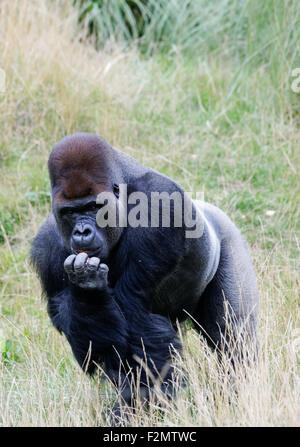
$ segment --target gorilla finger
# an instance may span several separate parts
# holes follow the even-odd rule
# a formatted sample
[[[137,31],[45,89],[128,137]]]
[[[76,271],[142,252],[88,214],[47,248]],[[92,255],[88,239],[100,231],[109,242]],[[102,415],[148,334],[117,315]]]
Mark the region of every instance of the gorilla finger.
[[[88,259],[88,269],[91,270],[95,270],[95,272],[98,268],[100,263],[100,259],[96,257],[92,257]]]
[[[77,256],[73,254],[69,256],[68,256],[64,262],[64,268],[67,273],[69,273],[73,272],[73,264],[76,257]]]
[[[107,274],[109,270],[108,266],[106,264],[102,263],[101,265],[100,263],[99,270],[100,271],[104,274],[105,273]]]
[[[88,258],[88,257],[87,253],[83,252],[82,252],[77,255],[75,260],[74,263],[74,270],[83,270],[85,266],[86,262]]]

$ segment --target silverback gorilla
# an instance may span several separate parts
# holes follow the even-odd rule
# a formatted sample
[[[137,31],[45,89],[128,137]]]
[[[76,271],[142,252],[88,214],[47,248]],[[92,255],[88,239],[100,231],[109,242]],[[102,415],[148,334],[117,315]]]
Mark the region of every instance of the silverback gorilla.
[[[103,365],[107,375],[119,390],[127,404],[132,404],[132,379],[137,379],[145,396],[155,380],[161,380],[161,387],[167,394],[172,378],[171,349],[181,350],[176,331],[176,322],[191,318],[212,347],[226,348],[226,307],[234,318],[238,332],[250,337],[254,336],[257,317],[258,294],[256,280],[246,242],[232,221],[219,209],[205,202],[196,203],[189,199],[181,187],[168,177],[141,165],[132,158],[113,148],[102,138],[93,134],[77,133],[66,137],[53,148],[48,163],[52,189],[53,211],[41,227],[32,244],[31,258],[48,300],[48,312],[54,326],[65,335],[80,366],[91,375],[99,364]],[[121,214],[120,185],[126,185],[126,199],[125,218],[131,213],[136,216],[135,224],[124,225],[120,219],[113,225],[98,225],[97,214],[108,204],[98,200],[99,195],[109,193],[114,199],[119,218]],[[133,205],[138,205],[137,192],[147,199],[168,194],[173,199],[185,199],[184,204],[190,208],[193,226],[185,224],[183,208],[174,206],[175,200],[169,200],[169,208],[164,208],[160,199],[158,213],[140,208],[137,212]],[[196,237],[187,233],[196,228],[198,223],[202,230]],[[167,226],[162,224],[165,211],[170,214]],[[148,225],[138,224],[142,214],[148,221]],[[146,369],[141,367],[142,360],[151,374],[147,378]]]

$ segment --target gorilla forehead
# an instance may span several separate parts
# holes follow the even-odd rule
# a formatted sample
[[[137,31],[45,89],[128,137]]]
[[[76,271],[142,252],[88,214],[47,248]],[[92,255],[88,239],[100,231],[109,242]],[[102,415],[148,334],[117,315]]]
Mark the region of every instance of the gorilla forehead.
[[[103,190],[110,189],[109,172],[109,162],[111,155],[111,146],[101,137],[93,134],[83,133],[75,133],[64,138],[57,144],[53,148],[50,155],[48,164],[51,182],[52,186],[55,191],[55,195],[59,193],[66,198],[72,199],[96,194]]]

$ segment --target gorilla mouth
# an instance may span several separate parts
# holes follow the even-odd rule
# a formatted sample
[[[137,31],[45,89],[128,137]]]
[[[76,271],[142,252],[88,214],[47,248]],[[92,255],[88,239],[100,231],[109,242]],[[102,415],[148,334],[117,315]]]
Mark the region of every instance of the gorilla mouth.
[[[100,247],[97,248],[93,250],[89,249],[82,249],[74,250],[75,254],[84,253],[85,253],[90,256],[90,255],[94,255],[98,254],[98,253],[100,249]]]

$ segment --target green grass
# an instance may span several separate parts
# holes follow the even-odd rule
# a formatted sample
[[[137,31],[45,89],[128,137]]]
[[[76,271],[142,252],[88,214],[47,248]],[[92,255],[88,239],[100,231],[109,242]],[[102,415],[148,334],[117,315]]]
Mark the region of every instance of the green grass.
[[[189,191],[203,191],[205,199],[221,207],[237,224],[250,243],[253,258],[259,281],[261,298],[260,313],[261,360],[246,382],[241,376],[238,381],[239,395],[225,400],[231,389],[218,370],[214,356],[191,329],[185,334],[186,360],[180,364],[191,384],[176,402],[168,405],[163,420],[152,407],[150,413],[140,412],[131,423],[149,425],[297,425],[299,410],[299,239],[300,95],[291,91],[291,70],[300,66],[300,7],[298,1],[249,1],[243,3],[220,0],[215,10],[210,2],[200,2],[202,27],[195,38],[182,28],[188,47],[178,43],[163,46],[149,34],[147,38],[152,52],[142,54],[132,41],[126,49],[116,38],[108,50],[96,51],[91,43],[84,41],[77,26],[77,11],[65,2],[14,1],[2,0],[0,8],[0,68],[5,69],[7,80],[6,92],[0,98],[0,425],[106,425],[105,409],[110,407],[113,397],[110,385],[100,386],[101,397],[97,400],[100,379],[90,380],[81,373],[65,340],[51,326],[38,282],[28,263],[30,240],[51,208],[47,161],[51,147],[65,135],[77,131],[93,132],[104,136],[109,142],[143,163],[171,177]]]

